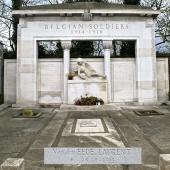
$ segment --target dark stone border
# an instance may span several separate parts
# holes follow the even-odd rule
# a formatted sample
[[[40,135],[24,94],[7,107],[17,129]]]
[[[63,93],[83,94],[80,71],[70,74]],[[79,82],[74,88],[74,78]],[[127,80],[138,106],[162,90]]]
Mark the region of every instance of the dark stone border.
[[[132,110],[134,114],[135,114],[139,116],[156,116],[165,115],[163,113],[153,110]],[[148,111],[148,115],[147,113]]]
[[[18,113],[14,115],[13,114],[13,118],[38,118],[43,114],[40,112],[36,113],[36,112],[34,113],[37,115],[29,116],[22,115],[22,113]]]

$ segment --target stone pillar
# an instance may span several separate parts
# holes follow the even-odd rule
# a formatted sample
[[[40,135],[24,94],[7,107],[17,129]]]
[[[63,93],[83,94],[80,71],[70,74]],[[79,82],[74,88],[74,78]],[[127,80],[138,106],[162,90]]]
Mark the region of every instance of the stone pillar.
[[[62,46],[64,51],[64,57],[63,55],[64,61],[64,66],[63,64],[64,70],[64,90],[63,88],[64,92],[63,99],[63,103],[66,103],[64,104],[68,103],[68,87],[67,83],[68,79],[68,75],[70,71],[70,55],[71,41],[65,40],[67,41],[61,41]]]
[[[160,154],[159,161],[159,170],[169,170],[170,168],[170,154]]]
[[[108,97],[108,102],[111,102],[111,97],[112,99],[111,94],[112,94],[111,87],[111,58],[110,60],[112,45],[112,41],[108,40],[110,41],[103,41],[104,53],[104,72],[106,76],[108,83],[107,95]]]
[[[16,93],[16,102],[17,106],[29,107],[33,107],[37,105],[38,101],[37,74],[38,74],[37,67],[38,63],[37,62],[37,42],[30,36],[23,35],[24,30],[27,28],[27,22],[23,20],[21,17],[18,25],[17,44],[17,64]]]
[[[14,158],[8,158],[8,160],[7,158],[3,164],[1,164],[1,170],[24,170],[24,159]]]
[[[157,87],[156,68],[156,56],[154,32],[154,23],[153,19],[149,19],[146,23],[146,32],[143,32],[142,36],[137,40],[137,54],[136,58],[137,78],[137,98],[139,103],[142,104],[155,104],[157,101]]]

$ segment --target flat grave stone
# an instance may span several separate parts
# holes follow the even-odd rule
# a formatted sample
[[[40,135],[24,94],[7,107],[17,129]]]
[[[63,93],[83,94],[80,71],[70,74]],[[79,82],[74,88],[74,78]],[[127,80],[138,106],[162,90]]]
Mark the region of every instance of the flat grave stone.
[[[75,131],[75,133],[101,133],[105,132],[101,119],[77,119]]]

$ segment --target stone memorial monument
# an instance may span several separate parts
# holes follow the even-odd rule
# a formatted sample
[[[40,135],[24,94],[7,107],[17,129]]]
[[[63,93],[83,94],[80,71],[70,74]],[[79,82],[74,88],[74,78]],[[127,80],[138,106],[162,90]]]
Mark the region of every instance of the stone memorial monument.
[[[161,60],[161,67],[157,67],[155,44],[155,30],[154,20],[159,14],[159,12],[149,8],[118,4],[112,4],[92,2],[78,2],[80,3],[68,4],[45,5],[40,7],[35,6],[25,7],[21,7],[21,9],[13,11],[13,16],[19,17],[18,31],[17,58],[16,62],[7,60],[5,68],[5,86],[5,99],[6,103],[15,103],[19,106],[35,106],[43,103],[46,104],[56,104],[57,102],[67,104],[73,104],[75,98],[79,97],[86,94],[102,98],[106,103],[119,102],[137,102],[140,104],[154,103],[158,101],[160,94],[162,99],[167,100],[168,86],[164,86],[168,81],[168,73],[163,76],[156,76],[163,70],[167,70],[167,61]],[[94,41],[101,40],[103,45],[103,58],[87,58],[77,63],[78,68],[77,72],[79,79],[68,80],[68,76],[75,61],[72,57],[70,51],[73,39],[80,41],[87,40]],[[38,47],[37,43],[42,40],[59,40],[63,49],[63,58],[43,59],[38,58]],[[135,41],[135,58],[111,58],[112,44],[113,40]]]

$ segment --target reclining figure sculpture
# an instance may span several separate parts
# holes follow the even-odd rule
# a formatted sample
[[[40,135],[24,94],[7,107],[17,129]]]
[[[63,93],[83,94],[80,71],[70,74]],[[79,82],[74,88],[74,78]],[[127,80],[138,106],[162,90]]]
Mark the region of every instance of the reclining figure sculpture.
[[[79,77],[84,80],[87,80],[88,78],[95,77],[100,77],[104,79],[107,77],[103,75],[101,75],[97,73],[96,72],[85,60],[84,62],[82,58],[78,58],[77,61],[76,70],[74,70],[75,74],[76,72],[78,76]]]

